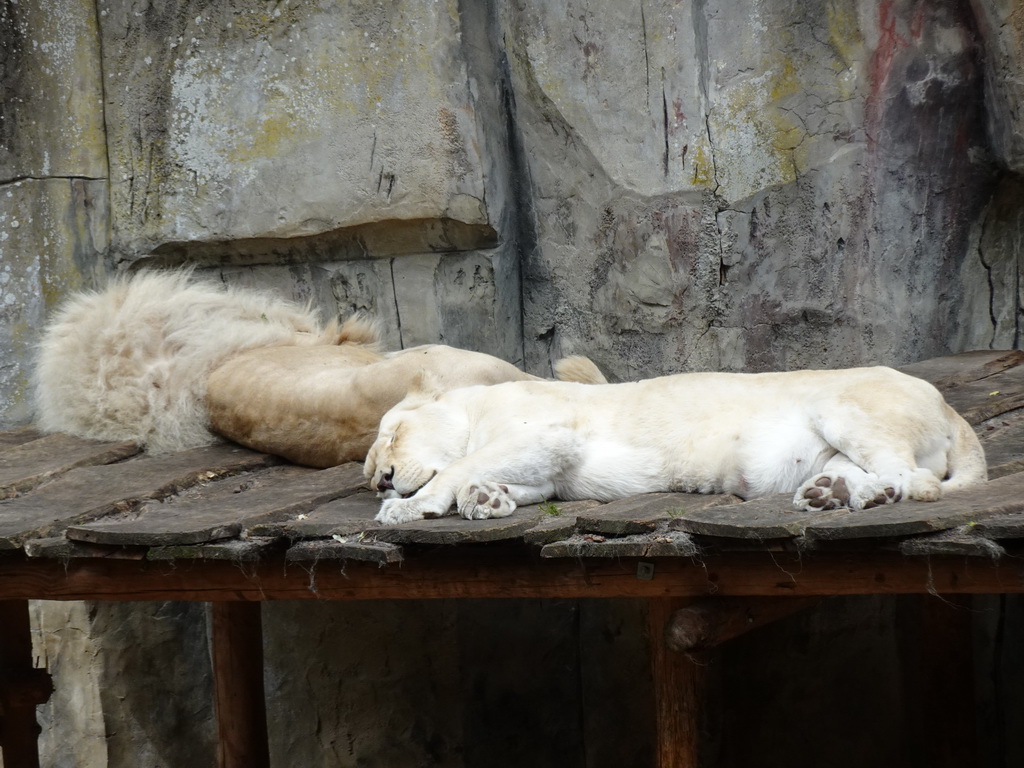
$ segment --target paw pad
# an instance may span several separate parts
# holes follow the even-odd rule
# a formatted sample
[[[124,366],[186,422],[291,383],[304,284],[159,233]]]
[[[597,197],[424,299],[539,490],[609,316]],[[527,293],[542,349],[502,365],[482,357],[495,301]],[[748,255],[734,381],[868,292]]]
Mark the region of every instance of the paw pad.
[[[509,495],[507,486],[494,483],[484,483],[482,484],[473,484],[465,488],[458,504],[459,514],[466,519],[484,519],[509,516],[515,509],[516,505]]]
[[[872,508],[900,501],[901,496],[893,487],[889,486],[880,491],[871,499],[865,502],[864,507],[866,509]]]
[[[806,505],[812,509],[827,510],[837,509],[848,506],[850,501],[850,491],[846,480],[842,477],[833,478],[824,475],[815,479],[812,485],[804,489],[801,495]]]

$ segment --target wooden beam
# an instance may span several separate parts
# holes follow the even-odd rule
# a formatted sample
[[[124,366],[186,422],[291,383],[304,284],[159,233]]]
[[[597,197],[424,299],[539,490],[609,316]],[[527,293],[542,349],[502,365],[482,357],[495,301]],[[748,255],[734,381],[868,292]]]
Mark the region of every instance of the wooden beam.
[[[709,650],[722,643],[753,630],[807,609],[819,603],[820,597],[746,597],[742,598],[708,598],[680,609],[673,614],[667,629],[667,643],[672,650],[679,652],[693,652]]]
[[[655,762],[656,768],[699,768],[700,726],[701,708],[705,701],[704,670],[688,656],[674,652],[667,642],[667,630],[673,615],[685,605],[685,601],[678,598],[657,598],[648,600],[648,621],[649,643],[654,694],[656,731]]]
[[[388,566],[349,561],[291,564],[269,557],[252,565],[210,560],[160,562],[101,559],[74,559],[67,562],[16,555],[0,557],[0,599],[103,600],[175,600],[194,601],[292,599],[360,600],[364,599],[657,597],[858,595],[862,594],[988,594],[1024,592],[1024,576],[1019,565],[1007,557],[998,562],[966,557],[906,557],[897,553],[805,553],[799,558],[761,551],[707,556],[700,561],[679,557],[654,559],[651,578],[639,578],[637,559],[544,560],[522,547],[475,549],[441,549]]]
[[[28,602],[24,600],[0,600],[0,743],[3,755],[3,765],[7,768],[39,768],[38,737],[41,730],[36,720],[36,706],[46,701],[52,692],[52,684],[48,672],[34,667],[32,652]]]
[[[260,602],[216,602],[211,605],[211,645],[214,688],[218,733],[218,768],[269,768],[269,752],[264,692],[263,645]]]

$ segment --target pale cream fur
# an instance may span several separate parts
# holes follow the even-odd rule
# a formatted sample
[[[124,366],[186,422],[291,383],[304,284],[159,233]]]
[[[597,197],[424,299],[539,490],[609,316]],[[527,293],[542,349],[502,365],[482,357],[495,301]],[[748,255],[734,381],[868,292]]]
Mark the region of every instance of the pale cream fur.
[[[144,273],[114,280],[105,290],[76,295],[61,308],[43,334],[36,371],[37,425],[45,431],[61,431],[92,439],[135,441],[157,454],[210,444],[220,436],[315,467],[363,458],[382,414],[403,398],[419,370],[429,370],[442,388],[536,378],[495,357],[438,345],[386,353],[380,350],[377,324],[359,315],[323,328],[312,310],[265,292],[229,288],[194,278],[188,270]],[[601,380],[600,372],[589,361],[569,365],[583,380]]]
[[[331,347],[278,346],[251,350],[236,355],[211,373],[206,394],[213,430],[254,449],[279,455],[301,464],[324,467],[363,458],[375,438],[380,417],[405,397],[412,382],[425,370],[442,390],[474,384],[482,385],[538,379],[491,355],[439,345],[420,346],[383,355],[350,345]]]
[[[735,494],[746,499],[779,492],[794,493],[794,503],[801,509],[874,506],[909,498],[934,501],[944,492],[984,481],[987,473],[983,451],[972,429],[928,382],[882,367],[752,374],[701,373],[676,375],[623,384],[585,385],[562,382],[519,382],[433,393],[428,386],[412,394],[383,417],[378,437],[368,454],[364,473],[385,498],[377,519],[388,524],[448,514],[453,508],[468,519],[509,515],[518,506],[551,498],[610,500],[644,492],[669,491]]]

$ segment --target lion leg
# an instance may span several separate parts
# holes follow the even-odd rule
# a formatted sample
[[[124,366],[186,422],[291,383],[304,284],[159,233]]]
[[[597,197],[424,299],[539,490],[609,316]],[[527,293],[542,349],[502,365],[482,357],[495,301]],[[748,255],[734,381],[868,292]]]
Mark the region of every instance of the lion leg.
[[[825,510],[847,507],[856,510],[866,509],[897,502],[904,498],[933,502],[941,497],[940,479],[928,469],[916,467],[904,459],[889,453],[874,457],[869,461],[857,462],[841,452],[827,461],[821,472],[808,479],[794,494],[794,505],[805,510]]]
[[[454,495],[437,494],[420,496],[421,491],[411,498],[390,498],[383,501],[380,510],[374,519],[384,525],[391,525],[418,520],[441,517],[448,513],[454,499]]]
[[[931,432],[928,419],[920,415],[903,417],[902,413],[891,413],[884,419],[875,418],[864,407],[836,405],[820,415],[819,434],[837,453],[825,463],[823,470],[802,484],[795,494],[794,503],[802,509],[832,509],[845,506],[857,510],[896,502],[904,498],[932,501],[941,498],[941,478],[932,470],[918,465],[916,452],[939,440]]]
[[[862,509],[898,502],[902,496],[894,485],[887,484],[877,475],[867,472],[843,454],[836,454],[824,466],[821,472],[813,476],[798,488],[794,496],[794,504],[805,511],[837,509],[841,508]]]

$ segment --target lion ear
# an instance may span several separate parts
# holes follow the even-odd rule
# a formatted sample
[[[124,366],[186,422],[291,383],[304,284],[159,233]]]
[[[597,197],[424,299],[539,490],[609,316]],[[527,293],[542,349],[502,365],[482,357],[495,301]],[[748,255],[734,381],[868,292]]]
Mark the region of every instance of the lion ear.
[[[427,369],[419,369],[413,376],[407,391],[407,396],[416,396],[426,399],[431,399],[436,400],[444,391],[440,381],[434,373]]]

